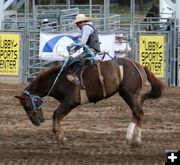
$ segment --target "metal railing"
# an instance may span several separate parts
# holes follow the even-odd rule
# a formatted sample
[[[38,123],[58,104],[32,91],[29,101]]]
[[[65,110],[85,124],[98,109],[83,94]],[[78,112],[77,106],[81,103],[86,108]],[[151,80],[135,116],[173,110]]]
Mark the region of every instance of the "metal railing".
[[[124,33],[129,41],[132,49],[131,58],[139,60],[138,55],[139,57],[137,38],[139,33],[152,34],[164,34],[166,37],[166,47],[165,51],[166,55],[166,63],[167,71],[166,75],[168,80],[169,85],[175,83],[175,76],[176,72],[175,68],[177,64],[180,70],[180,51],[179,53],[180,47],[180,37],[176,39],[176,33],[175,35],[176,30],[175,19],[163,18],[148,18],[145,22],[143,17],[134,17],[133,23],[131,17],[126,16],[126,17],[119,15],[109,15],[109,17],[102,17],[100,13],[98,14],[94,14],[92,15],[94,23],[99,32],[116,33]],[[24,17],[19,17],[14,20],[9,18],[4,20],[3,24],[4,28],[11,30],[15,29],[19,29],[23,31],[25,35],[23,39],[25,44],[24,46],[26,52],[23,54],[27,55],[26,62],[28,62],[27,69],[27,76],[28,80],[32,80],[36,75],[39,71],[54,64],[55,63],[45,61],[39,59],[39,35],[41,28],[41,18],[33,19],[30,16],[27,23]],[[73,12],[78,12],[75,8],[69,12],[65,10],[59,11],[56,13],[49,13],[47,11],[44,16],[48,17],[48,13],[50,18],[53,14],[56,14],[57,18],[51,20],[49,24],[53,27],[51,32],[76,32],[79,30],[74,26],[72,24],[73,19],[74,21],[74,16]],[[146,27],[150,26],[152,31],[146,31]],[[176,48],[178,51],[178,57],[176,57]],[[43,13],[46,11],[44,7]],[[178,40],[178,44],[174,43]],[[134,30],[131,36],[132,29]],[[180,78],[179,69],[178,74]]]
[[[92,5],[92,11],[90,11],[90,6],[88,5],[69,5],[71,6],[65,5],[47,5],[49,6],[45,5],[37,5],[36,8],[36,12],[37,14],[49,12],[57,12],[57,13],[61,10],[65,10],[69,9],[69,7],[73,10],[74,8],[78,8],[81,13],[83,14],[90,15],[91,13],[94,14],[101,14],[102,16],[103,12],[103,5]]]
[[[177,59],[178,57],[177,62],[177,69],[178,67],[177,72],[177,77],[178,77],[177,81],[177,85],[180,86],[180,31],[179,29],[178,36],[177,49]],[[179,26],[179,28],[180,28],[180,27]]]

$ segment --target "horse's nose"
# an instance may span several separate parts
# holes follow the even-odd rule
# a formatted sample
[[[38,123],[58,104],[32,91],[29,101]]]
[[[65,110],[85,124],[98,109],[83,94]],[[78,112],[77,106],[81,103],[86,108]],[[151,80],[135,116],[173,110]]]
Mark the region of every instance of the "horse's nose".
[[[45,119],[43,116],[40,120],[42,124],[45,120]]]
[[[41,123],[39,119],[37,117],[36,119],[30,118],[31,122],[36,126],[40,126],[40,122]]]

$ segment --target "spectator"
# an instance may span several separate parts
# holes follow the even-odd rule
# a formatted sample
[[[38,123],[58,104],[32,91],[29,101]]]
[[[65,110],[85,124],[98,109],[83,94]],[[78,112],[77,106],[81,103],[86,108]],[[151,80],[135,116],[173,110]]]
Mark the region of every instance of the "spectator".
[[[151,9],[146,14],[144,21],[144,22],[148,22],[149,24],[146,25],[148,26],[144,29],[147,31],[157,30],[155,29],[158,28],[154,25],[155,24],[150,22],[153,22],[158,21],[159,13],[159,5],[153,5]]]
[[[41,26],[41,31],[52,31],[53,27],[52,29],[52,26],[50,26],[49,21],[48,19],[43,19]]]
[[[128,42],[128,40],[127,42],[124,38],[124,35],[123,34],[120,34],[116,35],[116,42],[114,47],[115,53],[115,58],[121,58],[126,56],[131,50],[131,48]]]

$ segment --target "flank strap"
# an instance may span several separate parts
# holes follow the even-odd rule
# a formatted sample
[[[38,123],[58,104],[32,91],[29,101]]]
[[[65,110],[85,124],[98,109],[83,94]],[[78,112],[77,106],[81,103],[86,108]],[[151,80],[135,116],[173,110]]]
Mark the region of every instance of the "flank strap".
[[[107,97],[106,96],[106,91],[105,87],[104,78],[102,75],[101,69],[100,66],[100,62],[99,62],[97,63],[96,63],[98,71],[100,83],[101,83],[102,90],[103,94],[103,98]]]

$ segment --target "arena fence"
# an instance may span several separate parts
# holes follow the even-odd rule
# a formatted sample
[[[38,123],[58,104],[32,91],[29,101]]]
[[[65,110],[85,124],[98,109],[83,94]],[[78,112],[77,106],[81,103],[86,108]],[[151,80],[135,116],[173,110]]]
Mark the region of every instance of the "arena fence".
[[[177,49],[177,85],[180,86],[180,32],[176,35],[178,36]]]
[[[88,5],[72,5],[70,6],[71,10],[75,8],[76,9],[78,8],[81,13],[84,14],[89,15],[94,14],[92,15],[96,14],[100,14],[102,18],[103,16],[103,9],[104,11],[103,5],[92,5],[92,7],[90,11],[90,6]],[[54,13],[54,12],[58,13],[62,10],[66,10],[68,9],[68,5],[47,5],[49,6],[45,5],[37,5],[36,8],[36,13],[40,14],[41,13],[47,14],[45,13],[49,12]]]
[[[93,14],[94,22],[99,32],[112,33],[124,33],[131,44],[132,50],[130,57],[140,62],[140,39],[139,41],[140,36],[164,36],[164,45],[165,49],[164,58],[164,76],[168,85],[171,86],[175,85],[179,85],[179,81],[178,77],[180,77],[179,68],[179,63],[180,63],[178,38],[175,19],[170,19],[162,20],[159,18],[157,18],[158,21],[151,20],[144,22],[142,17],[135,17],[132,22],[132,17],[123,17],[119,15],[109,15],[109,17],[101,17],[101,8],[99,5],[98,11],[91,13]],[[65,10],[60,12],[59,7],[57,13],[52,13],[55,11],[43,13],[47,10],[44,8],[37,7],[38,14],[36,19],[29,17],[27,23],[24,17],[18,17],[15,22],[11,19],[6,19],[3,23],[3,28],[9,31],[14,31],[12,30],[18,29],[22,31],[23,51],[23,64],[24,68],[21,80],[24,81],[30,81],[35,78],[39,71],[55,64],[55,63],[45,61],[39,59],[39,37],[41,25],[41,20],[44,18],[49,18],[50,20],[50,24],[53,28],[48,32],[52,33],[77,32],[78,29],[72,25],[75,15],[79,12],[75,7],[67,11]],[[145,30],[147,26],[152,28],[151,32]],[[55,18],[53,14],[57,14]],[[50,18],[52,18],[53,15],[54,20]]]

